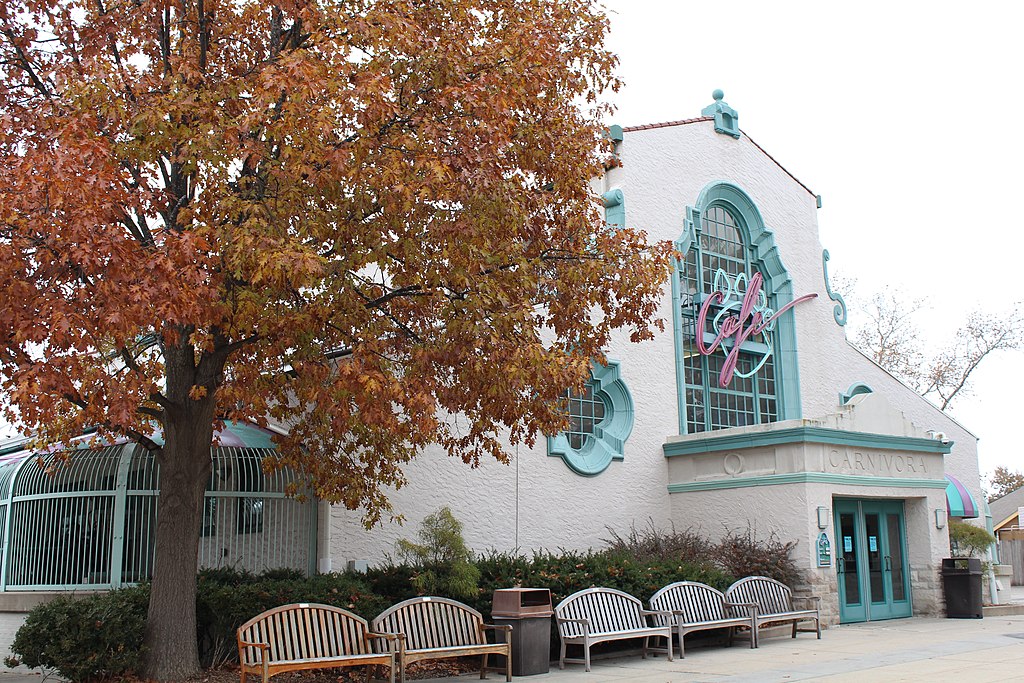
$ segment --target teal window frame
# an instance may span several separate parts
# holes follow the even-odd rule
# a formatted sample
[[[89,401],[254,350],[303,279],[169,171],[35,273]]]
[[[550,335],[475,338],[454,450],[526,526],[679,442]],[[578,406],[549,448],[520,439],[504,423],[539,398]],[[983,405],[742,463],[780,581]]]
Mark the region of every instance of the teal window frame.
[[[779,253],[774,234],[765,224],[756,205],[747,193],[735,183],[720,180],[711,182],[702,189],[695,204],[686,208],[683,231],[674,244],[682,259],[673,262],[672,291],[678,418],[679,434],[691,433],[688,428],[686,390],[686,334],[692,334],[692,319],[683,315],[682,307],[692,305],[689,293],[684,291],[684,265],[691,252],[699,249],[698,235],[702,230],[702,217],[707,209],[717,206],[729,212],[735,221],[743,242],[748,275],[752,275],[755,268],[764,278],[764,294],[776,310],[794,299],[792,281]],[[772,357],[775,404],[774,416],[763,423],[800,418],[802,414],[797,349],[797,339],[794,315],[788,312],[777,320],[773,340],[774,352]],[[711,431],[709,412],[705,401],[704,431]],[[705,371],[702,376],[706,400],[709,389],[709,373]],[[756,375],[750,379],[757,385],[764,378]]]
[[[604,405],[604,418],[595,424],[580,448],[572,448],[566,431],[547,438],[547,456],[561,458],[572,471],[583,476],[595,476],[606,470],[613,460],[623,460],[625,443],[631,433],[634,422],[634,403],[628,388],[621,376],[619,361],[608,361],[607,365],[593,364],[590,382],[595,400],[600,400]]]

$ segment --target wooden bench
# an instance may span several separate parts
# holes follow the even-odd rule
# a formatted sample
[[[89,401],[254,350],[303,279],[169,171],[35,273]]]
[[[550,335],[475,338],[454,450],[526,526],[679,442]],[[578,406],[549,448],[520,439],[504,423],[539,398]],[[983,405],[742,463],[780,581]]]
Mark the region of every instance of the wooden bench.
[[[390,683],[394,683],[395,655],[390,652],[375,652],[371,642],[375,638],[395,638],[387,635],[371,633],[366,620],[348,611],[328,605],[302,603],[285,605],[264,612],[246,622],[237,631],[241,683],[245,683],[247,674],[259,674],[263,683],[276,674],[289,671],[357,666],[384,665],[389,667]]]
[[[668,625],[651,626],[648,622],[648,617],[656,615],[653,611],[645,610],[640,600],[624,592],[615,589],[595,587],[572,594],[559,603],[554,609],[561,643],[559,665],[563,670],[566,662],[584,664],[587,672],[591,671],[590,650],[592,645],[603,642],[636,638],[643,638],[643,658],[647,657],[650,637],[663,637],[668,641],[667,660],[672,661],[672,628]],[[567,645],[583,645],[584,659],[571,659],[566,657]],[[665,617],[671,619],[671,613],[661,613]]]
[[[492,654],[504,655],[506,680],[511,682],[512,676],[510,626],[497,626],[484,623],[481,613],[465,604],[442,597],[417,597],[394,605],[377,616],[372,623],[373,630],[399,637],[399,666],[401,679],[404,683],[406,667],[412,663],[425,660],[476,655],[482,655],[480,678],[484,679],[489,668],[500,671],[498,667],[488,667],[488,657]],[[492,630],[503,633],[503,642],[488,643],[485,630]]]
[[[669,625],[677,635],[680,657],[685,657],[684,638],[686,634],[702,630],[727,629],[728,641],[731,647],[734,632],[737,627],[746,627],[750,629],[750,648],[756,647],[755,605],[751,604],[738,605],[727,602],[724,594],[715,588],[699,582],[683,581],[670,584],[657,591],[650,599],[649,605],[656,614],[653,619],[657,625]],[[746,615],[736,617],[730,609],[746,609]],[[672,619],[665,617],[664,613],[671,613]]]
[[[755,639],[759,639],[758,632],[764,626],[792,622],[792,637],[796,638],[798,632],[817,632],[817,639],[821,638],[820,615],[818,605],[820,598],[816,596],[794,597],[790,588],[784,584],[771,578],[760,576],[742,578],[730,586],[725,593],[726,601],[733,603],[751,603],[756,606],[755,625]],[[797,609],[793,606],[796,600],[812,604],[813,608]],[[815,625],[814,629],[799,629],[798,624],[812,620]]]

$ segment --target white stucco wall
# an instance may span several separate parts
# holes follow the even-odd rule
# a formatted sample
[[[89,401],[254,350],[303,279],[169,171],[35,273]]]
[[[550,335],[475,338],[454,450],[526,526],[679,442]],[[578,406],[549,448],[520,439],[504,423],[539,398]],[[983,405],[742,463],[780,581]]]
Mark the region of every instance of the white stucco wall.
[[[404,527],[388,523],[367,533],[361,526],[358,513],[333,508],[329,517],[330,534],[322,540],[320,554],[331,559],[333,569],[343,569],[347,560],[366,559],[374,563],[393,551],[396,539],[414,536],[421,518],[447,504],[464,523],[467,542],[476,550],[600,547],[609,527],[621,532],[633,524],[696,526],[710,531],[751,526],[783,538],[813,538],[817,533],[812,512],[835,495],[864,495],[864,491],[837,492],[834,488],[764,487],[760,489],[668,495],[668,468],[661,446],[678,431],[671,288],[666,285],[659,314],[666,322],[666,331],[651,342],[633,346],[623,335],[615,340],[607,355],[621,362],[620,371],[635,401],[635,423],[622,461],[615,461],[597,477],[579,477],[558,458],[547,457],[543,438],[533,449],[518,448],[509,467],[489,461],[476,470],[448,458],[438,449],[430,450],[406,468],[409,485],[391,496],[395,511],[408,519]],[[652,240],[676,240],[683,231],[685,210],[710,182],[726,180],[742,188],[753,200],[771,231],[793,282],[794,296],[815,292],[819,298],[793,308],[798,338],[802,417],[822,417],[837,411],[839,394],[855,382],[865,382],[906,416],[922,438],[929,429],[943,432],[956,443],[944,466],[981,499],[975,437],[847,345],[844,328],[837,326],[824,284],[815,197],[744,135],[738,140],[715,133],[710,120],[681,125],[627,131],[618,151],[623,165],[609,172],[601,189],[621,188],[624,192],[627,224],[645,230]],[[889,490],[885,495],[919,500],[921,509],[939,504],[939,492]],[[922,567],[943,551],[944,538],[931,532],[926,550],[917,550]],[[812,548],[802,548],[810,560]]]

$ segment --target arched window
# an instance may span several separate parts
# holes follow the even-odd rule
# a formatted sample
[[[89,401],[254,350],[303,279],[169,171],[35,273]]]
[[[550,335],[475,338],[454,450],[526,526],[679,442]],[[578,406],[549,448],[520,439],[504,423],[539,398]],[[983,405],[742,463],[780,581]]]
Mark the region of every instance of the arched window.
[[[726,183],[715,183],[702,192],[696,209],[688,209],[688,226],[676,245],[683,257],[676,265],[673,286],[681,434],[768,423],[799,416],[799,384],[796,372],[795,330],[790,312],[775,320],[771,315],[793,297],[789,276],[779,260],[772,233],[765,228],[757,210],[747,195],[736,186]],[[708,354],[728,318],[738,316],[747,297],[755,310],[772,320],[762,332],[744,339],[735,355],[735,368],[729,368],[735,340],[728,338]]]

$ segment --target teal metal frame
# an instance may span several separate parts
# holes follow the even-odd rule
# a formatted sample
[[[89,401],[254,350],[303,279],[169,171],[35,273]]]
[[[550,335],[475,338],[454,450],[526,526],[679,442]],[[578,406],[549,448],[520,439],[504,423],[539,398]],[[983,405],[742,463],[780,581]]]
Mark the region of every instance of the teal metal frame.
[[[578,474],[586,476],[594,476],[604,471],[613,460],[623,460],[625,443],[631,433],[634,422],[634,403],[628,388],[620,375],[620,365],[618,361],[608,361],[607,365],[593,364],[591,380],[594,396],[604,402],[605,408],[604,419],[594,427],[592,435],[580,449],[573,448],[564,432],[547,438],[547,450],[549,457],[561,457],[568,467]]]
[[[0,466],[0,591],[98,590],[115,588],[152,578],[159,473],[154,454],[131,443],[38,456],[25,451],[23,457],[8,457]],[[205,498],[217,501],[216,533],[200,538],[199,568],[230,567],[254,572],[287,567],[313,574],[316,569],[317,504],[313,496],[304,504],[286,493],[296,476],[288,469],[265,472],[261,462],[275,452],[271,448],[221,448],[211,450],[214,463]],[[240,502],[250,500],[262,519],[258,530],[239,534],[236,522]],[[238,491],[242,471],[248,468],[248,482],[258,482]]]
[[[910,575],[904,504],[903,500],[855,499],[837,498],[834,502],[834,531],[836,535],[836,567],[839,593],[840,623],[852,623],[908,617],[912,616],[912,586]],[[855,559],[853,570],[856,576],[857,602],[851,601],[844,578],[850,569],[845,561],[840,562],[844,555],[846,539],[841,532],[843,514],[852,516],[854,534],[849,540]],[[868,516],[877,516],[878,528],[874,537],[867,533],[867,520]],[[903,590],[903,597],[896,596],[894,570],[898,570]],[[893,540],[889,523],[894,516],[897,520],[895,532],[899,537]],[[872,593],[873,587],[881,593],[880,599],[873,599]],[[872,561],[872,553],[877,555],[877,567]],[[898,553],[898,560],[895,564],[891,557]]]
[[[743,189],[731,182],[721,180],[708,183],[699,194],[695,206],[686,208],[683,231],[674,244],[676,251],[685,256],[696,245],[704,211],[714,205],[725,207],[735,218],[747,249],[748,263],[758,265],[764,279],[765,293],[778,309],[794,299],[792,280],[782,261],[773,231],[766,226],[754,202]],[[794,314],[781,315],[775,330],[775,343],[776,421],[800,418],[802,414],[796,329]],[[682,313],[682,265],[677,258],[673,263],[673,271],[671,280],[673,311],[678,417],[678,434],[687,434],[686,413],[686,388],[684,364],[684,325]]]

